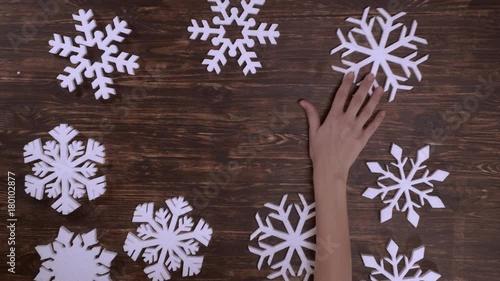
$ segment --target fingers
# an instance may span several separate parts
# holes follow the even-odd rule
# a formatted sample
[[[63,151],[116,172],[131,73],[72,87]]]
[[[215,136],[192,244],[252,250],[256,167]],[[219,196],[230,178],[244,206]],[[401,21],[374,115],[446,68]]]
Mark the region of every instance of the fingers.
[[[343,113],[343,111],[350,89],[354,82],[354,73],[352,72],[348,72],[350,73],[347,73],[342,82],[340,87],[335,96],[332,106],[331,112],[338,113]]]
[[[369,73],[365,78],[354,95],[352,99],[346,112],[346,116],[347,115],[351,118],[355,118],[364,102],[369,90],[372,86],[375,78],[373,74]]]
[[[379,127],[384,119],[386,114],[385,111],[381,111],[380,110],[374,119],[363,132],[362,134],[362,138],[364,141],[366,143],[376,131]]]
[[[362,109],[357,118],[357,122],[358,122],[360,127],[364,126],[365,124],[369,119],[372,115],[381,98],[383,94],[383,88],[381,87],[377,87],[374,92],[369,101],[363,109]]]
[[[309,133],[310,137],[313,137],[320,126],[320,119],[319,114],[316,109],[312,104],[305,100],[300,100],[300,104],[306,112],[307,117],[309,126]]]

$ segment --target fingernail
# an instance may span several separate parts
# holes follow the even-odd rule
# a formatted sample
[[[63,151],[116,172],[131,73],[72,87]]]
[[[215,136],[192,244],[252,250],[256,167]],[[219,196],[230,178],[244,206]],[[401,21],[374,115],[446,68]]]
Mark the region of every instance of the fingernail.
[[[374,81],[374,77],[375,78],[373,74],[371,73],[369,73],[366,77],[367,80],[370,81]]]

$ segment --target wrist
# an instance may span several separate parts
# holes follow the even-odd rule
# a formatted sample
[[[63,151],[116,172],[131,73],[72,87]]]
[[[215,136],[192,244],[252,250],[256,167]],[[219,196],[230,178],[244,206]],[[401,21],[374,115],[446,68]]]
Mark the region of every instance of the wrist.
[[[330,165],[314,165],[313,163],[313,177],[315,181],[318,180],[320,181],[335,182],[341,181],[346,183],[348,175],[349,169],[345,168],[337,168],[333,167]]]
[[[346,194],[347,178],[348,173],[340,171],[327,171],[319,169],[313,169],[313,180],[315,193],[326,194],[324,193],[332,194],[330,193],[339,194]]]

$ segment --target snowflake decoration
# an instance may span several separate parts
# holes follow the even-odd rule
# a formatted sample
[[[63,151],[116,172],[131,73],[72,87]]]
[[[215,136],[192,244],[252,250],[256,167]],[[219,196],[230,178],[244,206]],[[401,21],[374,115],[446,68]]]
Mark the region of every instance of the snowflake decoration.
[[[86,193],[90,201],[93,200],[104,194],[106,185],[105,176],[94,177],[97,171],[95,162],[103,164],[105,160],[105,147],[93,139],[88,139],[86,146],[82,141],[72,140],[79,132],[66,124],[61,124],[48,133],[56,140],[51,140],[42,145],[41,139],[37,139],[24,146],[24,159],[25,163],[35,162],[32,169],[34,176],[30,175],[26,175],[25,180],[26,193],[39,200],[43,199],[44,193],[50,198],[58,198],[51,206],[64,215],[71,213],[81,205],[75,199],[82,198]]]
[[[424,257],[425,250],[424,246],[414,249],[410,257],[398,255],[398,245],[391,239],[386,248],[390,256],[390,257],[381,258],[379,264],[373,255],[362,255],[363,262],[366,267],[374,269],[371,273],[370,278],[371,281],[383,280],[392,281],[437,281],[442,275],[430,270],[423,274],[417,262],[421,261]],[[410,276],[410,271],[416,271],[413,276]],[[385,279],[378,279],[378,276],[383,277]],[[385,266],[384,262],[388,262],[388,266]],[[404,260],[404,264],[400,264],[402,260]]]
[[[143,270],[152,281],[162,281],[171,279],[169,271],[176,271],[180,268],[182,262],[182,276],[192,276],[200,273],[203,261],[203,256],[193,256],[199,251],[200,244],[207,246],[210,242],[213,230],[202,218],[196,225],[196,227],[192,218],[185,215],[193,209],[183,197],[178,197],[166,200],[167,208],[161,208],[154,213],[154,203],[145,203],[137,206],[132,221],[138,223],[142,223],[137,229],[138,236],[132,233],[129,233],[125,242],[124,247],[125,252],[135,261],[142,255],[143,261],[151,265]]]
[[[397,162],[390,164],[397,167],[399,175],[392,173],[387,164],[385,170],[376,162],[368,162],[367,165],[372,173],[381,174],[377,183],[378,187],[369,187],[362,195],[367,198],[372,199],[380,195],[383,202],[388,205],[380,212],[381,218],[381,223],[391,219],[393,210],[407,212],[407,219],[414,227],[418,227],[419,217],[415,209],[423,206],[426,200],[432,208],[444,208],[444,204],[439,197],[428,194],[433,192],[433,185],[430,181],[436,181],[443,182],[450,173],[438,169],[430,176],[429,171],[422,163],[429,158],[430,146],[428,145],[418,150],[417,160],[410,159],[411,163],[411,170],[406,174],[404,170],[408,157],[402,158],[402,148],[394,143],[391,148],[391,153]],[[379,181],[387,179],[395,183],[387,186]],[[416,187],[420,184],[425,184],[431,188],[423,190]],[[413,203],[412,195],[418,196],[419,201]],[[418,171],[425,170],[422,176],[416,176]],[[391,198],[385,199],[389,193],[395,193]],[[405,202],[401,208],[399,204],[400,199]]]
[[[64,227],[60,227],[58,235],[55,241],[49,244],[36,246],[36,250],[40,256],[43,262],[39,272],[34,281],[64,281],[68,280],[79,281],[106,281],[111,280],[109,273],[109,268],[113,259],[115,258],[116,253],[109,251],[98,245],[97,235],[95,229],[87,233],[80,235],[76,235]]]
[[[127,22],[120,20],[117,16],[113,20],[113,24],[108,24],[105,29],[105,34],[101,31],[93,31],[96,27],[96,23],[93,19],[93,12],[91,9],[87,11],[80,9],[78,15],[73,15],[73,19],[81,24],[75,26],[76,30],[84,34],[84,36],[79,35],[74,40],[77,45],[73,44],[73,38],[54,34],[54,39],[49,41],[49,45],[52,46],[50,53],[69,58],[74,67],[67,66],[64,70],[68,75],[61,74],[56,78],[61,81],[61,87],[66,88],[72,93],[76,88],[76,85],[80,85],[83,81],[83,75],[88,78],[95,78],[92,82],[92,88],[97,90],[95,94],[96,99],[102,98],[107,99],[116,94],[115,90],[108,85],[113,84],[113,80],[106,75],[116,70],[119,72],[134,75],[134,69],[140,67],[136,62],[139,57],[125,52],[120,52],[114,42],[122,42],[124,39],[123,34],[130,34],[131,30],[127,28]],[[96,47],[103,52],[99,61],[92,62],[87,57],[88,48]]]
[[[191,34],[190,39],[195,40],[201,34],[201,40],[206,41],[209,37],[213,36],[212,41],[213,46],[219,46],[219,49],[211,49],[208,53],[209,58],[203,60],[202,64],[207,65],[207,69],[210,73],[215,70],[218,75],[221,71],[221,67],[227,63],[226,52],[227,50],[230,57],[236,57],[240,53],[238,60],[238,64],[243,67],[243,72],[246,76],[250,72],[255,75],[257,69],[262,67],[261,63],[253,60],[257,58],[256,53],[248,50],[255,46],[255,39],[258,39],[260,44],[266,44],[266,38],[272,44],[277,44],[276,39],[281,35],[276,29],[278,25],[273,23],[268,29],[268,24],[262,22],[256,29],[256,21],[250,15],[257,15],[260,10],[257,6],[261,6],[265,4],[265,0],[241,0],[242,13],[237,7],[232,8],[228,12],[229,0],[207,0],[214,3],[211,8],[213,12],[220,13],[222,17],[216,15],[212,20],[212,24],[219,27],[211,27],[207,20],[202,20],[200,25],[196,20],[192,19],[192,26],[188,26],[188,30]],[[232,40],[226,37],[226,31],[224,27],[232,25],[233,23],[242,28],[241,35],[243,38]]]
[[[258,241],[259,248],[249,246],[250,252],[259,256],[258,269],[260,270],[264,261],[267,259],[268,265],[275,271],[267,276],[268,279],[274,279],[280,276],[285,280],[288,281],[290,276],[302,276],[304,273],[304,280],[309,280],[310,276],[314,273],[314,260],[308,259],[305,254],[304,249],[315,251],[317,245],[307,240],[316,235],[316,228],[304,229],[304,226],[307,221],[315,218],[315,203],[308,204],[301,193],[299,196],[302,206],[295,204],[285,205],[288,195],[284,195],[279,206],[269,203],[265,204],[266,207],[274,211],[267,216],[264,223],[257,212],[256,218],[259,228],[253,232],[249,239],[252,240],[258,237]],[[299,216],[299,220],[295,228],[288,218],[294,206]],[[282,250],[286,250],[286,255],[282,261],[273,263],[274,255]],[[301,264],[297,272],[291,263],[295,253],[300,258]],[[276,220],[283,224],[286,232],[276,229],[271,220],[272,219]],[[274,245],[267,244],[263,240],[270,238],[277,238],[282,241]]]
[[[397,50],[404,48],[413,50],[417,50],[415,43],[427,44],[426,40],[415,35],[417,27],[417,22],[413,21],[410,31],[401,23],[395,23],[395,21],[407,14],[402,12],[392,16],[381,8],[376,9],[380,15],[369,18],[370,6],[364,10],[362,18],[358,19],[350,17],[346,21],[354,24],[358,26],[350,30],[346,38],[340,29],[336,33],[342,43],[331,51],[332,55],[347,49],[341,56],[343,58],[353,53],[359,53],[367,57],[362,60],[357,62],[353,62],[346,59],[342,59],[343,67],[332,66],[334,70],[343,73],[354,72],[356,79],[361,69],[366,66],[372,65],[370,72],[376,75],[380,68],[385,74],[386,78],[384,91],[391,90],[390,94],[389,101],[393,101],[398,90],[410,90],[414,87],[403,84],[411,77],[411,70],[421,82],[422,76],[418,66],[428,59],[428,55],[424,56],[417,60],[413,60],[417,55],[417,51],[405,57],[399,57],[392,53]],[[401,31],[398,40],[391,44],[388,41],[391,33],[401,27]],[[378,40],[372,32],[376,21],[383,32]],[[389,64],[399,65],[404,72],[405,76],[401,76],[394,73],[394,69]],[[368,46],[361,44],[356,40],[355,35],[359,35],[366,41]],[[375,80],[374,87],[378,87],[379,83]]]

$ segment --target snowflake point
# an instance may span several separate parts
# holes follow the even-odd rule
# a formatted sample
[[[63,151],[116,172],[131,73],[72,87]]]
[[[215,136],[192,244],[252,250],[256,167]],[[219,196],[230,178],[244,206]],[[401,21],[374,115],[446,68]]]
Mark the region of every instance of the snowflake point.
[[[362,254],[363,263],[368,268],[373,269],[370,275],[370,280],[379,280],[379,277],[385,277],[384,280],[393,281],[409,280],[430,281],[435,281],[439,279],[440,275],[430,270],[423,274],[421,269],[417,262],[423,259],[425,251],[424,245],[413,250],[410,258],[402,255],[398,255],[399,247],[391,238],[386,248],[390,257],[381,258],[379,263],[377,263],[373,255],[368,255]],[[409,275],[410,270],[417,270],[413,275]]]

